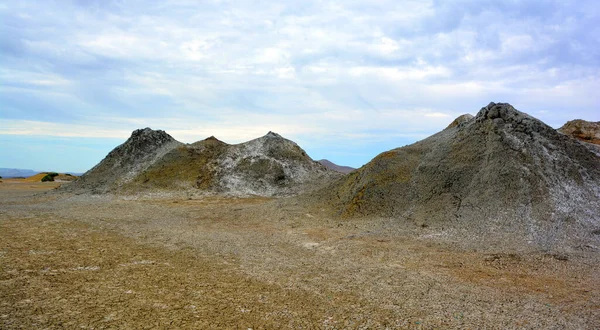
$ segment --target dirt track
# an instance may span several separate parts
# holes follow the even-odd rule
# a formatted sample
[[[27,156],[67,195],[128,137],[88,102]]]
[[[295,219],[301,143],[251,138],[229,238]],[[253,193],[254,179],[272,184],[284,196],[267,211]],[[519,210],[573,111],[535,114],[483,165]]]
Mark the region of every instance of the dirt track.
[[[112,328],[271,329],[278,328],[331,329],[354,328],[469,328],[600,329],[600,280],[597,253],[553,254],[461,249],[424,234],[424,228],[401,225],[389,219],[337,220],[321,209],[306,209],[293,201],[258,198],[241,199],[210,197],[197,200],[130,200],[76,196],[30,195],[56,185],[21,186],[5,181],[0,186],[0,328]]]

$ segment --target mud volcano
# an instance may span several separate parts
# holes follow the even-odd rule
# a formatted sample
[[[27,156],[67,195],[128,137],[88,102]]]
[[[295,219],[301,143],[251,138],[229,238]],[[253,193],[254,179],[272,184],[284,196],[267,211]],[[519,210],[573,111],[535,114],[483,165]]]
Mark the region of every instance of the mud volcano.
[[[564,243],[581,248],[598,248],[600,240],[600,158],[577,140],[559,133],[539,120],[517,110],[509,104],[490,103],[473,118],[462,117],[446,129],[420,142],[385,152],[325,191],[341,216],[380,216],[397,218],[399,223],[417,223],[442,230],[462,233],[465,239],[474,238],[482,241],[491,236],[522,240],[542,248],[550,248]]]
[[[329,170],[319,163],[313,160],[294,142],[284,138],[276,133],[270,132],[264,136],[247,142],[231,145],[212,137],[190,144],[184,144],[175,140],[167,133],[146,128],[134,131],[129,139],[109,153],[105,159],[64,190],[95,194],[104,193],[135,194],[152,192],[166,194],[174,192],[185,193],[198,193],[198,192],[244,196],[252,195],[271,196],[292,195],[311,190],[342,175],[337,172]]]

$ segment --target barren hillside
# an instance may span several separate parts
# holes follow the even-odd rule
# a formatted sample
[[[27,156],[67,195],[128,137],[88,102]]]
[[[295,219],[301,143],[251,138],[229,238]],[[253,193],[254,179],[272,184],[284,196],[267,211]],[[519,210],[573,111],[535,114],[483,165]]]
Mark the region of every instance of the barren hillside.
[[[465,241],[472,240],[484,242],[491,236],[522,242],[545,249],[557,247],[566,242],[580,248],[600,245],[600,158],[575,140],[559,133],[535,118],[518,111],[508,104],[491,104],[480,110],[476,117],[464,120],[424,140],[408,146],[384,152],[363,167],[321,192],[319,199],[326,195],[342,217],[381,216],[397,218],[400,226],[404,223],[417,223],[440,230],[440,235],[452,235]]]
[[[291,195],[314,189],[341,175],[314,161],[297,144],[271,131],[263,137],[235,145],[230,145],[212,137],[190,144],[184,144],[177,141],[163,131],[154,131],[148,128],[135,131],[125,143],[115,149],[100,163],[65,190],[87,193],[102,193],[106,192],[127,194],[154,193],[182,193],[186,194],[205,193],[217,193],[233,195],[258,195],[262,196]]]
[[[71,185],[65,187],[64,189],[71,191],[76,190],[81,192],[98,193],[103,193],[115,191],[119,189],[125,184],[131,181],[138,175],[171,150],[184,144],[179,142],[163,131],[147,128],[135,130],[132,134],[130,138],[125,142],[111,151],[102,161],[90,170],[85,173],[76,181]]]

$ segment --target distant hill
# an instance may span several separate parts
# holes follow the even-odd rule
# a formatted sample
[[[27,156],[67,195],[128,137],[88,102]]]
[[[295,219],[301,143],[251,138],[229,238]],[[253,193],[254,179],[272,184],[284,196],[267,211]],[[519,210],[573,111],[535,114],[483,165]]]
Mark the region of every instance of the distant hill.
[[[4,178],[28,178],[37,174],[42,173],[42,171],[36,171],[28,169],[3,168],[0,168],[0,176]],[[70,172],[65,172],[65,174],[70,174],[74,176],[79,176],[83,174],[84,173]]]
[[[176,191],[221,193],[239,195],[254,195],[267,196],[295,194],[320,185],[333,178],[338,178],[339,174],[314,161],[295,143],[275,133],[271,132],[262,137],[243,143],[230,145],[212,137],[190,144],[180,143],[163,131],[157,131],[148,128],[134,131],[127,141],[113,150],[97,165],[72,184],[63,189],[95,193],[117,192],[127,194],[155,191]]]
[[[593,122],[577,119],[568,122],[557,130],[562,133],[576,138],[582,141],[594,144],[600,145],[600,122]]]
[[[0,168],[0,176],[4,178],[25,177],[29,177],[38,173],[38,171],[27,169],[4,168],[3,168]]]
[[[347,166],[344,166],[338,165],[326,159],[322,159],[317,161],[327,168],[331,170],[332,170],[346,174],[351,172],[355,170],[355,168]]]
[[[77,179],[78,177],[74,175],[67,173],[58,173],[54,172],[54,173],[49,181],[66,182],[71,182]],[[28,177],[23,180],[26,182],[43,182],[43,178],[47,176],[48,174],[53,172],[41,172],[29,177]]]

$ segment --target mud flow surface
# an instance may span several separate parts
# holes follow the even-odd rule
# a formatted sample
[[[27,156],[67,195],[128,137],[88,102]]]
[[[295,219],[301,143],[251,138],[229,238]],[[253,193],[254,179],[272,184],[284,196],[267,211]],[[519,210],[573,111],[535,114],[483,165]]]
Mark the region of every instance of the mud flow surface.
[[[124,198],[39,193],[57,184],[17,184],[5,180],[0,186],[0,329],[70,328],[91,329],[133,329],[166,328],[201,329],[438,329],[442,328],[479,329],[600,329],[600,279],[597,252],[586,251],[561,254],[494,247],[487,249],[466,249],[421,226],[399,225],[396,220],[383,218],[337,219],[326,209],[308,208],[292,199],[206,197],[199,199],[128,200]]]

